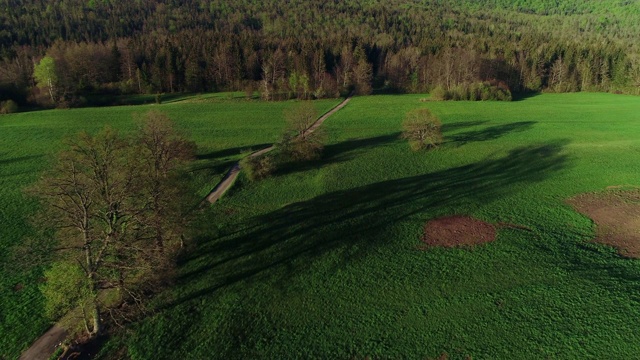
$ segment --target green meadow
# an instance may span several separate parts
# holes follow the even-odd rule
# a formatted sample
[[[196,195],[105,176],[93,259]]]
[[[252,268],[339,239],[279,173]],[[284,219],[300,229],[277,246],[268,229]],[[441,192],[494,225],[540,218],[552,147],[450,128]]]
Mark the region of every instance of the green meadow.
[[[132,325],[103,346],[102,357],[187,359],[304,358],[436,358],[446,353],[450,359],[539,358],[629,358],[638,354],[640,306],[640,268],[637,261],[619,257],[613,249],[592,243],[595,225],[564,202],[576,194],[603,190],[609,186],[638,186],[640,174],[636,156],[640,154],[640,98],[613,94],[578,93],[540,95],[513,102],[420,102],[424,95],[384,95],[355,98],[323,124],[329,137],[321,160],[285,166],[268,179],[252,183],[242,177],[218,203],[198,214],[194,238],[180,264],[176,283],[151,303],[152,315]],[[107,124],[126,131],[134,128],[131,114],[152,109],[165,110],[200,147],[200,156],[193,169],[194,190],[203,196],[229,165],[249,150],[274,142],[283,129],[282,110],[295,102],[267,103],[214,97],[206,99],[191,98],[166,104],[26,113],[0,117],[0,217],[0,260],[6,265],[15,244],[30,233],[26,220],[35,205],[22,195],[21,189],[35,180],[65,136],[83,129],[94,131]],[[50,319],[42,318],[42,300],[37,288],[42,268],[9,272],[0,281],[0,334],[0,354],[12,359],[48,326]],[[424,249],[420,240],[427,220],[453,214],[471,216],[498,225],[497,241],[472,248]],[[427,107],[442,119],[445,144],[430,152],[411,152],[400,134],[404,113],[419,107]],[[336,100],[316,104],[326,111]]]
[[[63,145],[62,139],[75,136],[80,131],[96,132],[108,125],[125,133],[136,128],[136,116],[151,110],[164,111],[173,119],[177,127],[199,146],[199,154],[191,173],[194,190],[203,198],[234,162],[253,149],[258,149],[277,141],[285,125],[282,115],[284,109],[293,106],[295,102],[268,103],[241,99],[239,94],[221,94],[184,97],[178,102],[166,102],[160,105],[120,106],[116,107],[39,111],[0,116],[0,268],[3,272],[0,280],[0,359],[14,359],[51,325],[51,319],[46,319],[43,314],[43,299],[38,290],[38,285],[42,280],[42,267],[34,267],[29,264],[16,264],[16,248],[24,239],[34,235],[28,220],[37,205],[23,193],[24,188],[33,183]],[[319,112],[328,111],[338,100],[328,100],[315,103]]]

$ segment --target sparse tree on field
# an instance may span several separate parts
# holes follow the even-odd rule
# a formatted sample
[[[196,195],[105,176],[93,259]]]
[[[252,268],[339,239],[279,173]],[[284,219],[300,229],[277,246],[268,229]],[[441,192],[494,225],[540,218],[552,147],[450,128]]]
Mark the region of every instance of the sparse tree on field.
[[[77,307],[82,311],[85,330],[88,336],[94,336],[102,331],[101,313],[105,311],[112,313],[123,303],[142,305],[146,295],[154,290],[171,268],[184,228],[181,193],[176,182],[177,171],[183,162],[191,156],[194,147],[176,135],[165,116],[150,112],[146,117],[139,135],[132,139],[125,138],[109,128],[94,136],[84,133],[74,140],[67,143],[67,149],[60,154],[55,164],[30,191],[40,199],[43,206],[39,219],[43,227],[53,229],[58,243],[55,264],[46,274],[51,277],[43,287],[51,314],[59,314]]]
[[[311,101],[304,101],[297,106],[285,111],[285,118],[287,125],[281,146],[281,150],[286,156],[295,161],[315,159],[320,156],[323,148],[323,144],[324,134],[320,128],[312,129],[313,125],[317,119],[317,112]]]
[[[311,101],[302,101],[299,105],[286,110],[285,109],[284,115],[287,126],[287,131],[290,137],[295,137],[303,139],[312,134],[309,131],[311,127],[317,118],[317,112]]]
[[[414,151],[437,147],[442,141],[441,124],[440,120],[427,109],[423,108],[414,110],[407,113],[402,125],[403,129],[402,137],[408,140],[411,147]]]

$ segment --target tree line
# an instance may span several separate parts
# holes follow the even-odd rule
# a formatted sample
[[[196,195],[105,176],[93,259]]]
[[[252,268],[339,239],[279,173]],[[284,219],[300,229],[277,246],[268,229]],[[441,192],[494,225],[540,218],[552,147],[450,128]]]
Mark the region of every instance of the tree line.
[[[266,100],[293,98],[308,99],[338,96],[352,90],[365,95],[375,89],[398,92],[424,92],[440,87],[449,92],[464,93],[466,89],[484,86],[506,89],[512,92],[535,91],[616,91],[638,93],[640,88],[640,52],[636,43],[640,28],[632,19],[640,6],[612,1],[589,4],[554,5],[544,1],[518,1],[504,11],[504,1],[458,1],[444,2],[435,0],[391,1],[262,1],[150,1],[144,2],[59,0],[50,2],[30,0],[0,0],[0,6],[8,10],[0,15],[0,101],[11,99],[21,104],[34,103],[62,106],[81,105],[96,94],[120,94],[217,91],[227,90],[244,91],[250,96],[257,91]]]

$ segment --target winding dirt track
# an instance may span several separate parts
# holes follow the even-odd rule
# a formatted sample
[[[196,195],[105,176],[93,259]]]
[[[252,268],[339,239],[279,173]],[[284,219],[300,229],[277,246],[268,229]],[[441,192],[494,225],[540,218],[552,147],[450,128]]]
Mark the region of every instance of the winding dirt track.
[[[21,356],[18,360],[48,360],[59,344],[64,341],[67,335],[66,330],[56,325],[55,325],[33,343]],[[240,167],[239,163],[235,163],[225,176],[207,196],[203,202],[215,203],[233,184],[240,172]],[[313,132],[328,118],[336,112],[343,108],[350,100],[352,95],[349,96],[339,104],[326,113],[313,123],[311,127],[305,132],[305,135]],[[248,157],[254,157],[259,156],[273,150],[273,145],[269,147],[252,153]]]
[[[206,197],[203,203],[206,201],[212,204],[216,202],[233,184],[237,178],[241,169],[239,162],[236,162],[221,181],[213,189]],[[336,112],[343,108],[351,99],[352,95],[349,95],[348,97],[336,106],[316,120],[312,125],[305,133],[305,135],[313,132],[328,118]],[[247,156],[252,157],[260,156],[274,149],[273,144],[272,146],[252,153]]]

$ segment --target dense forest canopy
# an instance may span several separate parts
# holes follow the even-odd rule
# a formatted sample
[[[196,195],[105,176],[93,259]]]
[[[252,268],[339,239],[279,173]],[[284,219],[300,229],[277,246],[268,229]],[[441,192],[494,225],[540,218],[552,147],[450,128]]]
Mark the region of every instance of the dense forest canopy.
[[[366,94],[373,88],[404,92],[429,91],[437,87],[467,95],[479,84],[515,91],[617,91],[638,93],[640,86],[640,51],[637,44],[640,33],[640,2],[636,0],[477,0],[350,0],[346,1],[304,0],[281,1],[271,0],[181,0],[146,1],[96,0],[0,0],[0,100],[11,98],[20,102],[63,104],[81,103],[84,96],[99,93],[113,94],[232,90],[259,91],[265,99],[332,97],[353,89]],[[33,75],[45,56],[53,60],[53,76],[39,82]]]

